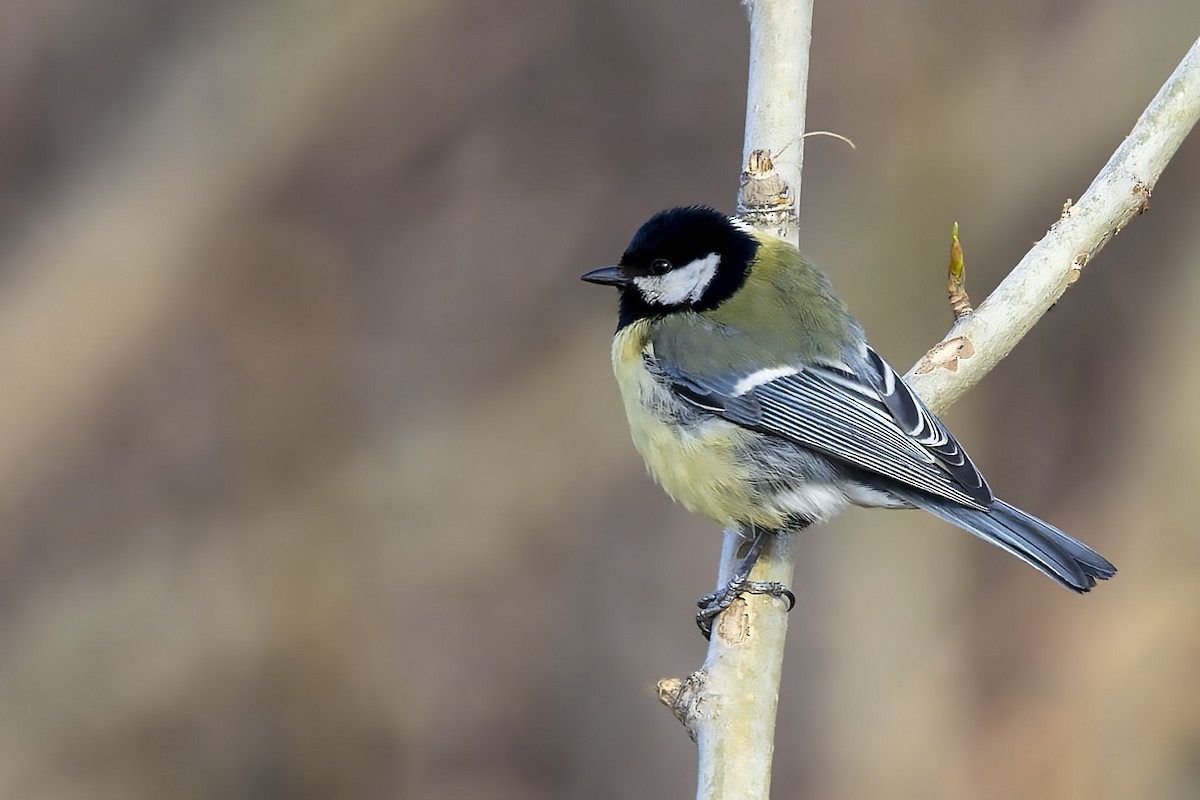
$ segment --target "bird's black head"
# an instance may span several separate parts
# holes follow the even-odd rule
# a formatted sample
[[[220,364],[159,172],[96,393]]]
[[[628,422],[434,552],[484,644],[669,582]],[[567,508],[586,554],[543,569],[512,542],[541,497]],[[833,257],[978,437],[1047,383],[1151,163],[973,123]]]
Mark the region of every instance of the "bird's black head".
[[[711,208],[694,206],[662,211],[651,218],[637,231],[617,266],[594,270],[581,277],[587,282],[618,286],[621,290],[621,327],[639,319],[686,309],[701,311],[713,308],[734,293],[744,281],[759,244],[748,227]]]

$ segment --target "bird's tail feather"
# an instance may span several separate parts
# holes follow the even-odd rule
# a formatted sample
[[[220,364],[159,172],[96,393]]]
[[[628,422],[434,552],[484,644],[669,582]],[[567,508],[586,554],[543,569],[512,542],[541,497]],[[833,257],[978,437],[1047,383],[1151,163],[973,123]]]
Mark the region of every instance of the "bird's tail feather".
[[[988,510],[972,509],[947,500],[916,492],[903,492],[904,498],[914,505],[1015,555],[1067,587],[1078,592],[1086,592],[1094,586],[1097,580],[1109,579],[1117,570],[1110,562],[1087,546],[1058,529],[998,499]]]

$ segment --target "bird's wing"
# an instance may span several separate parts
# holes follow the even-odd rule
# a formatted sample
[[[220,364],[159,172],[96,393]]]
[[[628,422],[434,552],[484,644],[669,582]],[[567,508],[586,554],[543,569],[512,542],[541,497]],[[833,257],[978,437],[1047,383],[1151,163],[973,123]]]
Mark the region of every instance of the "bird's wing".
[[[979,510],[989,507],[994,499],[991,490],[961,446],[888,364],[869,347],[853,367],[845,363],[824,363],[814,366],[783,365],[747,373],[704,376],[689,374],[677,365],[652,360],[651,369],[663,376],[680,399],[745,427],[785,439],[926,492]]]

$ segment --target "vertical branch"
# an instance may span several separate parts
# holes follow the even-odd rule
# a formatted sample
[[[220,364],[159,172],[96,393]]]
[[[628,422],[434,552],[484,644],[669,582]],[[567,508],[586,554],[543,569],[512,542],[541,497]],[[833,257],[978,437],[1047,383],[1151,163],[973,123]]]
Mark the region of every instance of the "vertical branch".
[[[738,199],[738,213],[742,218],[795,244],[799,242],[798,213],[801,182],[813,0],[744,0],[749,16],[750,52],[742,183]]]
[[[698,744],[699,758],[697,797],[703,800],[766,800],[769,795],[775,724],[787,621],[784,603],[774,598],[752,595],[740,597],[716,620],[704,666],[685,680],[671,679],[659,682],[660,697],[675,713]],[[751,48],[742,182],[738,202],[738,214],[743,220],[797,244],[798,216],[812,11],[812,0],[745,0],[749,17]],[[757,563],[753,579],[791,584],[795,564],[794,535],[774,536]],[[736,565],[744,541],[737,533],[726,531],[717,586],[726,581]]]

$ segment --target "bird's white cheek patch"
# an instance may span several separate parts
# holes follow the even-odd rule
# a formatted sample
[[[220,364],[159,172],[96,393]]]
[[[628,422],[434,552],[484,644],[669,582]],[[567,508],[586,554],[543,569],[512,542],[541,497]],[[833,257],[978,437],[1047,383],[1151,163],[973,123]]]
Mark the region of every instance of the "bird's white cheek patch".
[[[677,305],[698,301],[715,276],[721,257],[715,252],[661,276],[644,276],[633,279],[633,283],[639,290],[647,302],[666,306]]]

